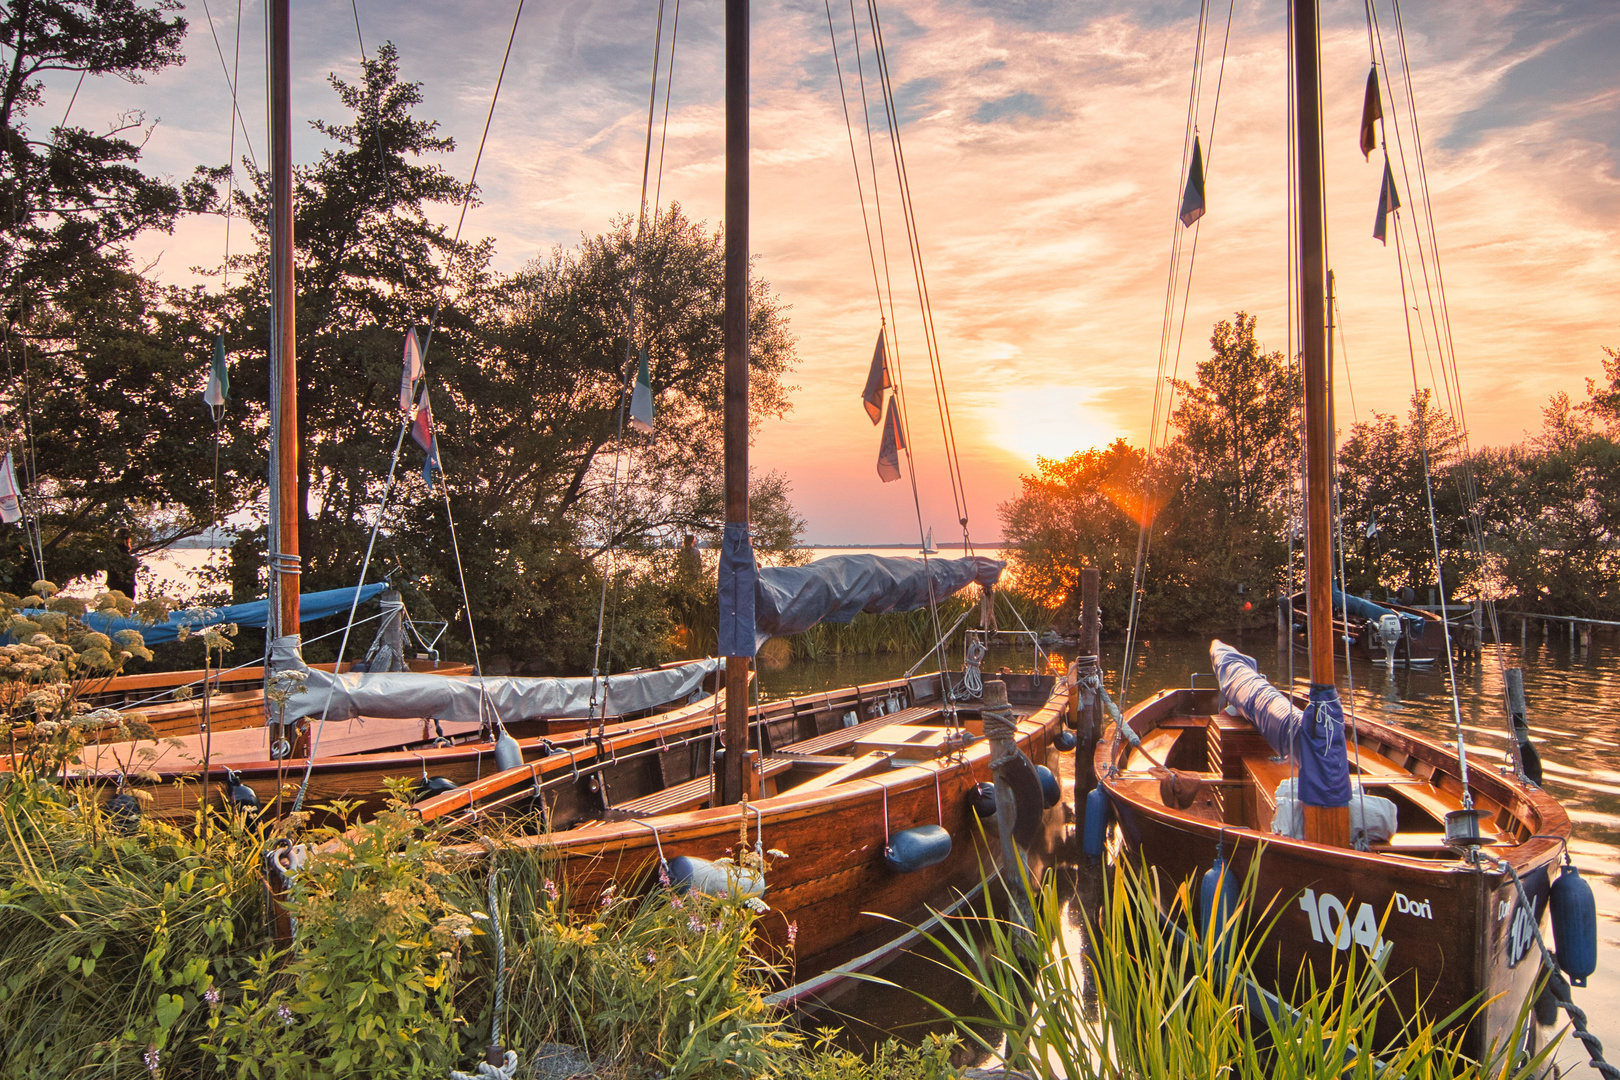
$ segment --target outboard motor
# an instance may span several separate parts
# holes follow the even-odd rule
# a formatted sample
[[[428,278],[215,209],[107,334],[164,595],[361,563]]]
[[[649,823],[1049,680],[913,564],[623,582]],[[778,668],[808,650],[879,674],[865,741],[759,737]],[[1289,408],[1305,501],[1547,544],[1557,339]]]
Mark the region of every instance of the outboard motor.
[[[1386,666],[1393,668],[1397,643],[1401,640],[1402,632],[1401,617],[1397,614],[1391,613],[1380,616],[1377,626],[1378,639],[1384,650]]]

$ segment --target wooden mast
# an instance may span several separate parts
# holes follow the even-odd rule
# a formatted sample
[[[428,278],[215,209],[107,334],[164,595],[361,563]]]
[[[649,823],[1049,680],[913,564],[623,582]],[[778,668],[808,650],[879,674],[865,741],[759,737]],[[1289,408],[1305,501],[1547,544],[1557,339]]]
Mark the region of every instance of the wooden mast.
[[[1334,444],[1326,347],[1325,300],[1326,286],[1318,29],[1318,0],[1292,0],[1294,33],[1296,148],[1299,201],[1298,256],[1304,382],[1306,479],[1305,500],[1307,605],[1309,625],[1310,680],[1313,688],[1335,685],[1330,506]],[[1344,846],[1349,844],[1348,807],[1325,808],[1303,805],[1305,839]]]
[[[270,200],[271,241],[270,264],[272,303],[271,348],[277,359],[278,383],[272,389],[277,401],[276,460],[278,521],[274,563],[271,568],[279,590],[279,613],[276,629],[280,636],[300,634],[299,611],[300,584],[298,522],[298,434],[292,172],[291,158],[289,0],[272,0],[270,7],[271,90]]]
[[[748,458],[749,418],[748,233],[749,217],[749,0],[726,0],[726,167],[724,225],[724,449],[725,517],[727,525],[749,522]],[[748,656],[727,656],[726,661],[726,692],[725,753],[720,795],[725,803],[740,802],[748,788]]]

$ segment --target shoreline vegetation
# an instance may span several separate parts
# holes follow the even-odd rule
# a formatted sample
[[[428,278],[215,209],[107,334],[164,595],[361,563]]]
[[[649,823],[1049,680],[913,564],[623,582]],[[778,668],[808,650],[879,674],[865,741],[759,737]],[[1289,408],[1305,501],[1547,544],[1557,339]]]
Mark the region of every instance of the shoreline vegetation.
[[[1546,1052],[1475,1065],[1458,1056],[1455,1038],[1416,1018],[1403,1048],[1372,1048],[1358,1041],[1378,1010],[1398,1007],[1371,964],[1345,965],[1298,995],[1297,1010],[1269,1012],[1244,999],[1251,942],[1211,943],[1222,932],[1193,929],[1196,900],[1185,885],[1176,888],[1172,931],[1159,919],[1158,882],[1115,868],[1086,912],[1090,950],[1071,955],[1053,881],[1029,886],[1030,927],[1003,915],[1004,900],[973,920],[951,920],[936,935],[946,965],[977,988],[977,1015],[942,1015],[954,1030],[910,1046],[890,1041],[866,1059],[838,1046],[830,1031],[802,1032],[764,996],[792,972],[793,956],[762,953],[745,903],[665,888],[651,866],[583,908],[541,854],[492,844],[493,870],[460,864],[442,835],[423,829],[402,801],[361,825],[308,830],[311,854],[287,882],[265,885],[265,855],[283,841],[241,813],[202,810],[184,829],[110,810],[38,772],[0,779],[0,903],[8,913],[0,970],[0,1075],[97,1077],[438,1078],[481,1059],[498,1014],[500,1041],[524,1062],[554,1053],[606,1080],[748,1076],[811,1080],[944,1080],[962,1076],[963,1047],[973,1046],[1035,1076],[1106,1077],[1417,1076],[1519,1078],[1546,1059]],[[504,981],[496,988],[497,953],[505,954]]]

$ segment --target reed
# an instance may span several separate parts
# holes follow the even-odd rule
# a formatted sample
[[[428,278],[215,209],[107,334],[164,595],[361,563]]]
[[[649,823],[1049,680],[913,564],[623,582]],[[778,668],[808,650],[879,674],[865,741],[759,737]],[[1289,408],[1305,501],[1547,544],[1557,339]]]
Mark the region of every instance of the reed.
[[[950,921],[930,937],[943,959],[937,961],[971,983],[984,1010],[979,1016],[960,1016],[922,996],[949,1018],[963,1038],[1034,1074],[1085,1080],[1125,1076],[1154,1080],[1208,1077],[1391,1078],[1526,1080],[1547,1070],[1552,1045],[1531,1056],[1501,1050],[1485,1063],[1463,1057],[1456,1015],[1430,1021],[1408,1003],[1396,1002],[1380,964],[1364,958],[1335,966],[1320,986],[1304,976],[1290,1006],[1258,992],[1251,961],[1266,928],[1240,933],[1241,912],[1255,902],[1253,876],[1245,882],[1230,918],[1204,936],[1195,927],[1196,898],[1184,882],[1164,906],[1159,879],[1121,864],[1103,884],[1100,908],[1084,924],[1091,948],[1075,956],[1062,932],[1063,912],[1054,882],[1023,883],[1026,904],[1009,904],[1008,911],[1026,908],[1028,921],[997,912],[996,888],[985,889],[989,909],[982,920]],[[1403,1008],[1407,1021],[1399,1039],[1381,1047],[1370,1040],[1382,1011]],[[1526,1002],[1518,1030],[1532,1021]]]

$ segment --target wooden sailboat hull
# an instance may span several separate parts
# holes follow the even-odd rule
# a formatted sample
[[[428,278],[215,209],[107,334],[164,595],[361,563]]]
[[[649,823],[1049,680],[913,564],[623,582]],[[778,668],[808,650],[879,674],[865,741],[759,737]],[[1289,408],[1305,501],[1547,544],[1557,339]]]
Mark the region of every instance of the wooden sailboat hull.
[[[972,891],[1000,865],[1000,847],[994,818],[980,822],[970,806],[973,787],[992,778],[989,742],[980,736],[958,752],[915,758],[897,756],[875,771],[828,785],[797,776],[827,767],[825,754],[797,754],[794,746],[818,747],[846,730],[840,727],[774,747],[767,733],[764,790],[746,806],[712,806],[651,813],[660,794],[620,802],[607,819],[567,821],[560,807],[552,810],[550,831],[507,841],[556,859],[573,887],[576,904],[589,905],[607,885],[649,873],[661,854],[714,860],[735,854],[744,830],[747,844],[787,853],[771,862],[764,899],[772,909],[758,924],[769,949],[792,959],[796,980],[829,972],[814,985],[821,996],[852,970],[881,962],[908,927]],[[861,708],[863,739],[876,737],[868,728],[937,706],[937,676],[888,683],[762,707],[753,729],[805,730],[801,721],[853,703]],[[1006,676],[1021,717],[1017,742],[1028,758],[1055,771],[1059,765],[1055,740],[1066,710],[1052,676]],[[887,840],[907,828],[941,824],[952,836],[950,856],[934,866],[909,872],[896,871],[884,860]],[[1063,832],[1063,806],[1039,807],[1038,838],[1027,853],[1038,872]],[[417,807],[430,819],[446,807],[463,813],[469,800],[496,796],[502,782],[492,777],[483,793],[453,794]],[[866,719],[875,702],[895,702],[902,709]],[[469,858],[484,857],[483,844],[469,844],[462,852]],[[789,987],[779,999],[793,1002],[801,992]],[[980,727],[968,709],[967,731]],[[859,769],[858,753],[845,769]],[[616,786],[610,771],[605,786]]]
[[[1182,811],[1163,804],[1157,778],[1147,775],[1118,734],[1097,749],[1096,765],[1115,817],[1120,856],[1150,866],[1168,882],[1195,881],[1212,866],[1218,844],[1239,876],[1255,871],[1257,891],[1245,919],[1245,931],[1271,930],[1254,951],[1257,974],[1286,997],[1303,992],[1299,974],[1307,970],[1321,985],[1354,948],[1360,963],[1386,947],[1396,1006],[1382,1010],[1377,1037],[1382,1042],[1397,1039],[1402,1017],[1419,1000],[1425,1019],[1438,1022],[1460,1009],[1467,1023],[1466,1051],[1479,1059],[1508,1035],[1542,968],[1532,932],[1544,919],[1552,875],[1571,826],[1557,802],[1535,787],[1476,766],[1470,775],[1476,805],[1488,812],[1482,827],[1488,841],[1475,860],[1445,847],[1436,817],[1461,803],[1455,753],[1403,731],[1357,717],[1363,768],[1351,772],[1370,792],[1395,799],[1402,822],[1391,843],[1365,852],[1291,839],[1269,833],[1267,788],[1288,766],[1269,761],[1271,751],[1247,722],[1214,715],[1213,691],[1169,690],[1131,710],[1126,719],[1171,768],[1185,769],[1206,779],[1196,803]],[[1504,863],[1517,875],[1530,902],[1525,905]]]

